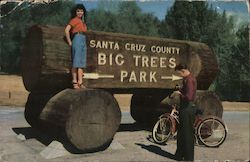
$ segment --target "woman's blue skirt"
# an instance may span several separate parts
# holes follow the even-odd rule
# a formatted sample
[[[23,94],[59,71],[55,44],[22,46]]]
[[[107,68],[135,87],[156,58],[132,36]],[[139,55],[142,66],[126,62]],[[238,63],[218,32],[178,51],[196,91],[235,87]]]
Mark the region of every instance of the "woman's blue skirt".
[[[85,68],[86,66],[86,59],[87,51],[86,40],[86,36],[82,34],[76,34],[73,39],[72,42],[72,64],[73,62],[72,66],[75,68]]]

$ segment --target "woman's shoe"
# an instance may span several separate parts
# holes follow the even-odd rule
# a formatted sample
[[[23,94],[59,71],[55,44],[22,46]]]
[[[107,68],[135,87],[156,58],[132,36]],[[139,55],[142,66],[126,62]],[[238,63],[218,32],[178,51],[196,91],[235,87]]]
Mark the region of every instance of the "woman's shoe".
[[[77,82],[72,82],[73,88],[74,89],[79,89],[80,88]]]
[[[86,88],[83,84],[83,83],[79,84],[78,83],[79,88],[85,89]]]

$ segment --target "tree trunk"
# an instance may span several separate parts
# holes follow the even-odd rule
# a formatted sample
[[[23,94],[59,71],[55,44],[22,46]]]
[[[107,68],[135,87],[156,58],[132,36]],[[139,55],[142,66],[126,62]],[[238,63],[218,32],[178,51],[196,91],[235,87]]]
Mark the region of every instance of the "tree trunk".
[[[180,100],[179,95],[173,95],[170,97],[171,92],[170,92],[166,94],[143,94],[145,95],[140,94],[136,94],[132,96],[131,103],[131,107],[130,111],[131,115],[135,121],[142,123],[154,121],[155,118],[166,112],[170,112],[170,105],[176,104],[178,105],[180,104]],[[202,116],[211,116],[209,115],[216,116],[222,118],[223,112],[223,107],[221,102],[217,95],[213,92],[209,91],[199,91],[201,90],[197,91],[195,102],[198,108],[202,110],[203,112]]]
[[[195,102],[198,108],[200,108],[203,112],[203,116],[211,116],[209,115],[220,117],[218,118],[222,118],[223,112],[223,107],[221,102],[219,98],[214,92],[210,91],[197,91],[196,99]]]
[[[45,106],[50,99],[52,97],[56,94],[55,93],[53,94],[35,93],[33,92],[29,94],[25,107],[24,115],[26,120],[32,127],[37,128],[42,128],[44,127],[44,123],[40,120],[40,115]]]
[[[132,91],[137,88],[142,89],[174,89],[176,84],[182,84],[181,80],[173,80],[172,76],[176,74],[174,67],[181,62],[187,64],[191,71],[197,79],[198,85],[198,89],[206,90],[214,80],[218,72],[218,64],[215,56],[209,47],[203,43],[177,40],[138,36],[126,34],[101,32],[95,31],[89,31],[85,33],[87,41],[87,67],[83,70],[91,75],[85,75],[84,83],[89,88],[96,88],[111,89],[115,92],[135,93]],[[71,87],[71,73],[70,75],[71,59],[70,48],[65,40],[64,27],[46,26],[39,25],[30,28],[25,41],[21,60],[23,80],[27,90],[33,92],[51,92],[65,89]]]
[[[61,128],[65,131],[67,136],[69,140],[74,146],[83,151],[96,151],[105,146],[111,142],[120,124],[121,117],[121,113],[118,104],[112,95],[107,92],[101,90],[85,89],[78,90],[66,89],[57,94],[49,100],[40,115],[40,119],[51,125]]]
[[[63,31],[61,27],[55,27],[51,28],[44,26],[34,26],[30,28],[25,40],[21,59],[22,75],[24,84],[26,89],[31,92],[43,92],[48,93],[62,90],[71,86],[70,63],[70,49],[64,40],[64,35]]]
[[[162,114],[166,112],[169,112],[170,109],[168,109],[169,105],[164,104],[163,106],[161,103],[161,101],[168,95],[165,93],[156,93],[158,94],[151,93],[147,93],[145,94],[134,94],[131,99],[130,113],[132,117],[136,122],[141,123],[152,123]]]

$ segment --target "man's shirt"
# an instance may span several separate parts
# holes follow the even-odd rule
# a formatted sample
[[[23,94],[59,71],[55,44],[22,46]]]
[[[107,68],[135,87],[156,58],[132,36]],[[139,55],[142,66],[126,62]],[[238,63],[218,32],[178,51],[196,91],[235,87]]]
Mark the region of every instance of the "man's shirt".
[[[187,102],[194,101],[196,95],[197,83],[197,82],[194,76],[190,73],[188,76],[184,77],[183,82],[183,86],[181,90],[181,94],[182,92],[181,97],[182,101]]]

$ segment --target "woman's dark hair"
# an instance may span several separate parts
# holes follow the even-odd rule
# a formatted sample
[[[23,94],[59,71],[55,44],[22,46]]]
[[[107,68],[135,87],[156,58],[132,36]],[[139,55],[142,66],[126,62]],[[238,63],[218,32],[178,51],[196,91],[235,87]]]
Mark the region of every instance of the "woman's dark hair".
[[[84,12],[84,21],[86,22],[87,11],[86,10],[85,6],[82,4],[76,4],[76,5],[73,9],[72,7],[71,14],[71,18],[73,18],[77,15],[76,14],[77,9],[82,9]]]
[[[175,67],[175,71],[179,71],[183,69],[188,69],[186,64],[180,64]]]

